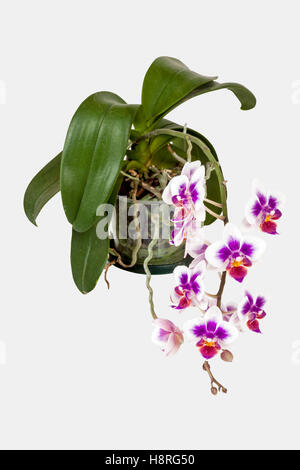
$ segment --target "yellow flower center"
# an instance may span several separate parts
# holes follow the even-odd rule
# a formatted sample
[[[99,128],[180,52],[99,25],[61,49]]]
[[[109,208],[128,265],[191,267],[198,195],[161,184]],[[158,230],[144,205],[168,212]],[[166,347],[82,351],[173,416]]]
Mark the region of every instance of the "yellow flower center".
[[[265,222],[269,222],[271,220],[271,216],[269,215],[268,214],[265,218]]]
[[[217,341],[207,340],[205,342],[205,346],[210,347],[214,347],[216,342]]]
[[[232,266],[235,267],[240,267],[242,265],[242,261],[235,260],[232,262]]]

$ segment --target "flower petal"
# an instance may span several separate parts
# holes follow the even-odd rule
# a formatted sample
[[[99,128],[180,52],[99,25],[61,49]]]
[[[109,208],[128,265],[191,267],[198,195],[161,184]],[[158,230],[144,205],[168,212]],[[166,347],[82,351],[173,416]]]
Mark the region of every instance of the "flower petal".
[[[172,202],[174,197],[174,196],[178,196],[180,198],[184,197],[188,187],[188,182],[189,184],[188,178],[184,175],[179,175],[172,178],[169,184],[170,184],[170,189],[172,197]]]
[[[220,322],[218,327],[215,333],[215,336],[225,345],[230,344],[237,338],[239,333],[237,328],[235,327],[233,323],[224,321],[223,321],[221,322]]]
[[[249,298],[246,296],[245,296],[238,305],[237,314],[238,312],[238,317],[242,320],[244,319],[247,314],[251,311],[252,303],[249,302]]]
[[[170,333],[163,330],[159,328],[154,328],[151,339],[152,339],[153,343],[157,344],[159,347],[164,348],[168,340]]]
[[[201,354],[204,358],[208,360],[212,358],[220,351],[221,347],[218,343],[215,343],[211,345],[206,344],[203,340],[200,340],[196,345],[198,348]]]
[[[255,319],[252,321],[249,320],[247,323],[248,328],[252,331],[257,333],[261,333],[261,332],[258,320],[256,319]]]
[[[153,325],[157,328],[163,329],[168,332],[174,332],[176,327],[175,327],[174,323],[167,319],[158,318],[153,320]]]
[[[181,266],[176,266],[173,272],[174,273],[176,285],[184,286],[189,282],[190,274],[188,267],[186,266],[181,265]]]
[[[204,261],[207,269],[207,264],[205,256],[205,252],[203,255],[200,255],[197,257],[190,263],[189,268],[194,270],[195,269],[196,269],[198,264]]]
[[[197,235],[199,236],[197,236],[187,240],[187,253],[194,258],[198,257],[198,256],[203,254],[204,256],[205,251],[209,244],[209,242],[204,241],[204,229],[200,229],[200,230]]]
[[[235,225],[231,223],[227,223],[225,226],[223,233],[223,238],[224,242],[231,250],[232,251],[238,250],[243,237],[240,231]],[[233,248],[230,247],[233,246]]]
[[[184,330],[184,334],[187,340],[195,342],[195,341],[199,341],[200,338],[206,334],[206,324],[203,316],[199,318],[195,318],[186,322],[184,325],[183,330]]]
[[[223,318],[221,310],[216,306],[211,306],[207,311],[205,315],[206,327],[208,332],[214,333],[217,328],[219,324],[222,320]]]
[[[193,268],[191,269],[189,266],[190,275],[190,279],[192,283],[196,278],[198,282],[199,281],[203,278],[206,271],[206,262],[203,260],[200,262]]]
[[[204,180],[205,176],[205,168],[201,163],[199,160],[197,160],[193,162],[188,162],[184,165],[182,170],[181,175],[185,175],[192,182],[194,182],[198,180]]]
[[[165,188],[162,194],[162,198],[165,203],[170,205],[171,203],[172,205],[172,198],[171,187],[170,182]]]
[[[256,261],[261,257],[264,252],[266,247],[266,243],[262,239],[255,237],[249,236],[245,236],[241,247],[241,251],[249,258],[254,262]]]
[[[258,224],[260,215],[262,210],[262,206],[259,202],[256,196],[252,196],[246,205],[245,210],[245,218],[247,223],[251,226],[257,224]]]
[[[259,308],[260,310],[266,303],[266,298],[262,296],[258,296],[255,303],[255,306]]]
[[[269,220],[270,221],[264,221],[261,225],[260,223],[260,228],[264,233],[273,234],[271,235],[276,235],[278,234],[277,229],[277,223],[273,221]]]
[[[268,205],[271,209],[275,210],[279,208],[281,209],[284,207],[285,203],[285,196],[281,193],[277,191],[270,191],[268,195]]]
[[[248,272],[247,268],[246,268],[243,266],[240,266],[236,267],[232,267],[228,269],[228,274],[237,281],[241,283],[244,279],[246,276]]]
[[[258,180],[259,179],[255,179],[253,182],[252,187],[253,194],[254,194],[262,206],[266,204],[267,202],[267,192],[265,189]]]
[[[207,262],[212,266],[219,269],[220,270],[224,271],[228,262],[228,259],[231,254],[231,252],[227,246],[222,242],[215,242],[210,245],[206,250],[205,255]]]
[[[166,347],[164,351],[166,356],[171,356],[175,354],[177,352],[181,345],[183,341],[183,337],[184,336],[173,333],[169,335],[168,341]]]

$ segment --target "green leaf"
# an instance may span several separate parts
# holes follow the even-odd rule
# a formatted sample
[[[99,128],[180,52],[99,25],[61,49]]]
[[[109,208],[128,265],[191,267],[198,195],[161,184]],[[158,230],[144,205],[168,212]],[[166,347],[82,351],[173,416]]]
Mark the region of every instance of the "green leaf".
[[[97,237],[96,229],[98,222],[102,219],[98,217],[97,223],[86,232],[77,232],[74,228],[72,232],[71,253],[71,263],[73,279],[78,289],[83,293],[87,293],[94,289],[106,263],[108,258],[109,248],[109,238],[102,240]],[[114,205],[118,193],[123,179],[123,175],[119,175],[110,198],[108,202]]]
[[[31,181],[26,190],[24,197],[24,210],[29,220],[36,226],[36,219],[42,208],[60,189],[60,175],[61,153],[54,158],[44,167],[36,175]]]
[[[136,105],[128,105],[118,96],[109,92],[98,92],[87,98],[79,107],[73,117],[69,127],[63,151],[61,170],[61,190],[64,209],[67,217],[76,231],[83,232],[88,230],[95,224],[97,206],[107,202],[116,181],[126,150],[131,126],[137,107]]]
[[[109,243],[109,239],[101,240],[97,237],[95,225],[85,232],[78,232],[73,229],[72,231],[71,254],[71,261],[73,278],[76,285],[82,293],[87,293],[93,290],[106,263],[108,257]]]
[[[73,278],[76,285],[82,293],[87,293],[94,289],[95,286],[107,261],[109,248],[109,239],[100,240],[97,236],[96,231],[96,226],[92,226],[87,232],[78,232],[73,229],[72,231],[71,254],[71,262]]]
[[[254,96],[248,89],[241,85],[236,83],[227,83],[221,84],[215,81],[216,77],[210,77],[204,76],[192,71],[180,61],[174,58],[168,57],[159,57],[150,66],[144,78],[142,94],[142,106],[138,111],[135,121],[135,127],[140,130],[151,129],[155,122],[159,120],[173,109],[190,98],[208,92],[226,88],[234,93],[241,103],[241,109],[245,110],[253,108],[256,104],[256,100]]]

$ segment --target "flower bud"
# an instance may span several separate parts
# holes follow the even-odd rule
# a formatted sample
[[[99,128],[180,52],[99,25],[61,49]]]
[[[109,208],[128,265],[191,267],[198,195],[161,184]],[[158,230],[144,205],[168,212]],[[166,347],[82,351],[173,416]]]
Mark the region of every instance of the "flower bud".
[[[211,393],[214,395],[217,395],[218,391],[216,387],[212,387],[211,389]]]
[[[221,354],[221,359],[226,362],[232,362],[233,360],[233,354],[228,350],[223,350]]]

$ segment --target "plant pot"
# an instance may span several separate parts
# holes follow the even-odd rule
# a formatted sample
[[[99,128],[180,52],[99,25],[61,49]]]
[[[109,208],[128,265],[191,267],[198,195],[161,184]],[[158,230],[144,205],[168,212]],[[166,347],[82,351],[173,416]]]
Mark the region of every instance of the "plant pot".
[[[189,265],[192,259],[190,256],[184,257],[185,249],[185,243],[178,247],[171,245],[169,241],[173,225],[171,221],[175,209],[166,204],[162,201],[154,200],[155,201],[139,200],[136,204],[130,199],[120,196],[117,201],[114,215],[111,226],[112,237],[111,242],[111,247],[116,249],[121,256],[123,264],[131,265],[134,250],[140,237],[141,245],[137,254],[137,261],[132,267],[125,267],[116,262],[116,266],[122,269],[137,273],[145,274],[143,264],[148,255],[148,248],[150,243],[153,238],[157,240],[152,249],[152,257],[148,264],[151,274],[165,274],[172,273],[174,269],[177,265]],[[114,259],[113,254],[109,259]]]

